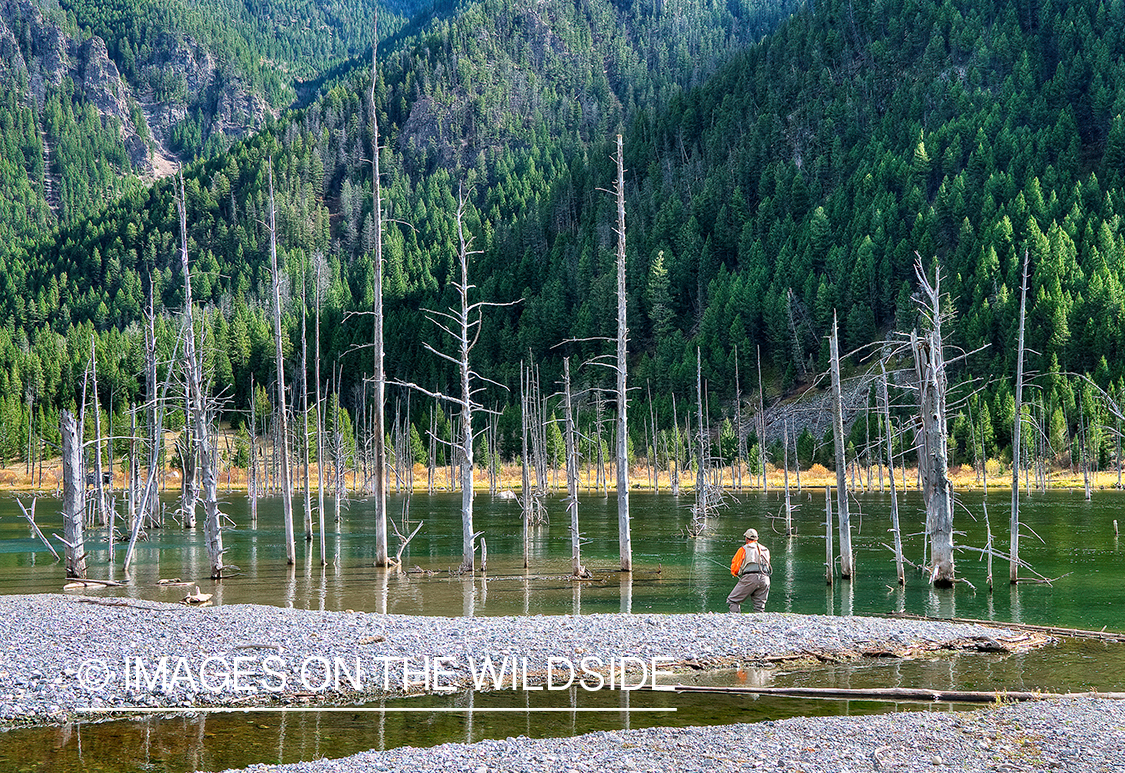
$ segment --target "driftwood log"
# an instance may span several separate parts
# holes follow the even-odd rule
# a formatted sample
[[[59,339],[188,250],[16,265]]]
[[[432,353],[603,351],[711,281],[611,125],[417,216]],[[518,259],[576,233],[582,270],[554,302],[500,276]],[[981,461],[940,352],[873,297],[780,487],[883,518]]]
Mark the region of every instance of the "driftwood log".
[[[1125,693],[1116,692],[1106,693],[1089,692],[1081,693],[1049,693],[1018,691],[967,691],[902,688],[879,688],[863,689],[795,687],[718,687],[686,685],[662,686],[661,690],[683,693],[733,694],[738,695],[768,695],[778,697],[836,700],[876,700],[900,702],[910,702],[995,703],[1081,697],[1095,697],[1125,701]]]

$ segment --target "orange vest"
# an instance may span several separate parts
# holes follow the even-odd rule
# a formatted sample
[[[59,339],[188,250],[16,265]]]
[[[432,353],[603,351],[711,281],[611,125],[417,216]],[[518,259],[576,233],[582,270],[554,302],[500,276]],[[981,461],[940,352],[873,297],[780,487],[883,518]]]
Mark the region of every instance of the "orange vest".
[[[757,541],[746,544],[737,551],[732,561],[731,570],[732,576],[739,577],[744,573],[744,569],[751,565],[759,567],[755,571],[766,573],[769,565],[768,554],[760,546]]]

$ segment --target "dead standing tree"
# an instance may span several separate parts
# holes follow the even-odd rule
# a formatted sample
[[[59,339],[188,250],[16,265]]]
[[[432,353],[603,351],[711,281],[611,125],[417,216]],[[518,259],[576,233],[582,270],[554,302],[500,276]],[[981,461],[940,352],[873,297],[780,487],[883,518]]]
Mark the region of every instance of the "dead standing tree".
[[[65,545],[65,565],[67,578],[81,579],[86,577],[86,554],[84,542],[85,487],[81,456],[81,444],[76,420],[70,411],[62,410],[60,418],[60,428],[62,447],[64,502],[63,506],[64,536],[60,539]]]
[[[846,463],[844,449],[843,406],[836,317],[834,313],[833,325],[830,339],[831,379],[833,394],[834,421],[833,425],[834,435],[837,487],[837,509],[840,537],[841,577],[850,580],[855,566],[851,546],[850,523],[846,475]]]
[[[888,387],[885,363],[881,360],[880,365],[881,372],[880,389],[881,404],[891,496],[891,516],[897,574],[899,585],[905,585],[905,578],[899,517],[897,491],[894,475],[894,456],[892,436],[892,428],[890,420]]]
[[[373,382],[374,396],[373,461],[375,473],[374,485],[376,540],[375,566],[383,567],[388,565],[386,497],[384,470],[385,466],[385,440],[384,422],[385,400],[385,383],[383,335],[382,274],[383,267],[382,232],[383,227],[379,157],[379,135],[375,99],[377,66],[377,17],[376,13],[374,42],[372,52],[372,80],[369,102],[372,130],[372,175],[375,242],[373,309],[373,333],[374,363]]]
[[[1014,423],[1012,442],[1012,481],[1010,527],[1010,582],[1014,584],[1018,582],[1019,554],[1019,474],[1020,444],[1022,432],[1022,401],[1024,374],[1024,330],[1026,311],[1026,300],[1028,276],[1028,262],[1029,252],[1025,250],[1021,289],[1021,297],[1017,357],[1017,370],[1015,390]],[[987,479],[986,468],[984,474]]]
[[[568,495],[566,500],[570,521],[570,532],[572,547],[572,576],[578,578],[587,578],[591,576],[589,571],[581,564],[581,535],[579,530],[578,507],[578,487],[579,489],[577,446],[571,390],[569,358],[564,358],[564,395],[566,466],[567,486]]]
[[[476,286],[469,284],[468,271],[470,256],[479,253],[470,249],[472,237],[466,238],[464,227],[466,208],[465,196],[459,192],[455,218],[459,243],[458,262],[460,269],[460,280],[453,283],[460,301],[459,306],[446,312],[426,310],[427,318],[455,341],[459,353],[456,357],[438,350],[427,342],[424,347],[441,358],[455,365],[459,371],[460,397],[427,390],[413,383],[400,384],[432,397],[451,403],[461,409],[461,474],[463,558],[459,571],[469,573],[475,572],[475,538],[480,534],[473,531],[473,441],[472,414],[485,408],[474,398],[482,389],[473,384],[478,379],[488,381],[470,368],[469,356],[479,337],[481,329],[481,313],[483,308],[513,305],[519,302],[501,303],[483,301],[469,302],[469,291]]]
[[[193,425],[194,454],[202,483],[204,506],[204,534],[212,579],[218,579],[222,577],[224,551],[223,546],[218,502],[214,447],[212,442],[206,402],[203,392],[202,353],[198,351],[195,342],[190,271],[188,257],[186,225],[186,202],[182,173],[181,173],[177,205],[179,216],[181,236],[181,264],[184,281],[184,300],[185,382],[191,421]]]
[[[280,282],[280,274],[278,266],[276,236],[277,232],[272,169],[272,157],[268,162],[269,194],[269,217],[270,249],[274,311],[275,360],[279,424],[275,452],[280,449],[280,483],[283,508],[287,564],[294,565],[296,560],[295,548],[288,446],[288,432],[281,317]]]
[[[626,255],[625,206],[622,135],[617,136],[617,175],[615,192],[618,216],[616,229],[617,239],[617,354],[616,359],[617,397],[616,477],[619,524],[619,551],[622,572],[631,572],[632,563],[629,502],[628,464],[627,383],[626,357],[627,347],[626,289],[625,283]]]
[[[934,280],[931,285],[919,256],[915,264],[915,270],[923,296],[919,301],[920,313],[929,328],[922,336],[917,331],[911,332],[911,341],[920,393],[920,413],[922,425],[919,465],[931,549],[930,580],[935,587],[951,587],[955,581],[953,554],[953,508],[952,485],[948,477],[946,415],[946,396],[947,386],[941,328],[940,287],[940,268],[935,270]]]

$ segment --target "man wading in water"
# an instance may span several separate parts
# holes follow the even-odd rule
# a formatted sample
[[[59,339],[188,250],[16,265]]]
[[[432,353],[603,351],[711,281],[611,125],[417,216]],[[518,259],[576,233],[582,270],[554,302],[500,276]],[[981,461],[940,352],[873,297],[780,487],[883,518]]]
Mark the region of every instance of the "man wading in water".
[[[753,601],[754,612],[764,612],[770,589],[770,576],[772,572],[770,561],[770,551],[758,543],[758,532],[751,527],[743,534],[747,542],[736,552],[731,565],[731,574],[739,580],[727,599],[728,606],[731,613],[740,613],[741,603],[749,597]]]

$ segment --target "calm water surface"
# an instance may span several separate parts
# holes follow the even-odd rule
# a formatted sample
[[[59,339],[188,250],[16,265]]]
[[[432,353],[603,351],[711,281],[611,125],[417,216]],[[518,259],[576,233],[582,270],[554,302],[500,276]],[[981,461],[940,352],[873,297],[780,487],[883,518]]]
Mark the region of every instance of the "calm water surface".
[[[298,565],[285,566],[280,499],[260,500],[258,524],[252,529],[245,497],[229,494],[224,509],[235,525],[224,533],[229,562],[240,566],[240,575],[215,584],[209,579],[201,529],[186,532],[171,522],[139,545],[135,567],[128,575],[111,562],[103,528],[87,532],[90,576],[123,582],[125,587],[81,592],[178,602],[184,590],[157,587],[159,578],[193,579],[219,603],[260,603],[303,608],[431,615],[586,614],[600,612],[721,612],[731,585],[728,565],[746,527],[755,526],[773,552],[774,574],[769,610],[813,614],[881,614],[893,611],[1115,630],[1124,630],[1125,566],[1113,520],[1125,521],[1125,494],[1101,490],[1087,503],[1080,492],[1025,497],[1021,515],[1035,535],[1022,540],[1022,555],[1040,575],[1054,579],[1053,585],[1007,585],[1007,563],[995,563],[996,592],[986,591],[986,565],[972,549],[958,552],[958,575],[974,585],[936,593],[912,570],[905,590],[897,588],[892,558],[888,495],[862,494],[853,501],[853,539],[858,569],[854,582],[825,586],[824,493],[794,494],[796,537],[779,535],[783,502],[773,491],[741,494],[698,540],[683,537],[692,497],[632,493],[634,572],[631,580],[618,574],[616,504],[614,497],[583,496],[580,512],[584,561],[599,579],[592,583],[569,583],[569,525],[561,497],[549,501],[550,522],[532,530],[530,570],[522,567],[522,521],[517,503],[478,494],[475,524],[488,542],[488,575],[461,579],[448,571],[460,563],[459,494],[390,498],[394,519],[425,523],[405,554],[405,564],[433,574],[391,574],[374,569],[371,501],[353,498],[338,526],[327,517],[328,567],[320,567],[319,539],[307,544],[300,537],[301,499],[294,500],[298,531]],[[677,713],[449,714],[220,715],[132,720],[15,731],[0,734],[0,770],[196,770],[341,756],[367,749],[522,735],[553,736],[624,727],[713,724],[812,714],[868,713],[909,707],[875,702],[822,702],[711,695],[680,695],[575,691],[545,694],[473,693],[415,699],[407,705],[481,707],[531,705],[626,707],[676,706]],[[871,687],[894,686],[957,689],[1125,690],[1125,656],[1117,645],[1070,643],[1019,656],[960,656],[924,662],[895,662],[790,671],[718,672],[699,677],[707,683]],[[61,592],[63,569],[31,535],[11,497],[0,498],[0,593]],[[980,548],[987,541],[981,493],[962,493],[956,517],[957,543]],[[910,492],[901,506],[907,559],[923,563],[920,500]],[[997,544],[1007,547],[1008,494],[999,493],[987,502]],[[40,497],[36,519],[45,533],[61,532],[58,501]],[[118,565],[125,547],[115,547]]]
[[[1056,578],[1052,585],[1009,586],[1007,562],[995,562],[996,592],[986,591],[986,564],[972,548],[957,553],[957,573],[971,584],[947,592],[933,592],[914,569],[903,592],[896,587],[889,530],[889,495],[859,495],[853,502],[853,542],[858,570],[853,582],[825,586],[824,493],[794,494],[796,537],[779,535],[782,500],[774,493],[743,493],[696,539],[683,538],[691,497],[632,493],[631,504],[635,571],[631,580],[618,574],[616,499],[584,496],[580,509],[584,562],[599,578],[598,583],[568,583],[570,548],[567,519],[561,497],[549,501],[550,522],[531,531],[531,569],[522,567],[522,523],[518,503],[481,494],[476,497],[475,525],[488,543],[488,576],[454,577],[449,571],[460,563],[460,497],[456,494],[391,498],[388,510],[399,523],[405,511],[410,527],[425,522],[404,555],[404,564],[433,574],[391,574],[374,569],[373,513],[370,500],[351,499],[339,526],[329,517],[326,537],[329,566],[320,566],[319,539],[301,540],[301,499],[295,501],[298,561],[294,568],[285,565],[280,499],[261,499],[257,527],[251,527],[246,497],[229,494],[223,508],[235,525],[223,532],[228,562],[240,566],[241,574],[218,583],[209,580],[202,530],[182,530],[172,521],[139,544],[134,569],[125,574],[119,567],[126,546],[118,542],[112,564],[104,528],[87,532],[89,576],[123,582],[126,587],[81,592],[178,602],[184,589],[157,587],[159,578],[193,580],[219,604],[258,603],[302,608],[432,615],[478,615],[725,611],[725,597],[732,585],[728,566],[747,526],[757,527],[773,555],[774,571],[769,610],[813,614],[880,614],[892,611],[1093,628],[1125,629],[1125,564],[1113,520],[1125,521],[1125,493],[1101,491],[1088,503],[1080,493],[1056,493],[1025,498],[1020,511],[1030,533],[1022,541],[1021,554],[1041,576]],[[11,496],[0,498],[0,593],[61,592],[63,567],[32,537]],[[963,493],[956,517],[956,543],[981,549],[987,540],[980,493]],[[907,560],[924,563],[919,497],[910,491],[901,507]],[[1008,495],[991,495],[988,506],[997,545],[1007,548]],[[36,518],[45,534],[62,533],[58,500],[40,498]]]

